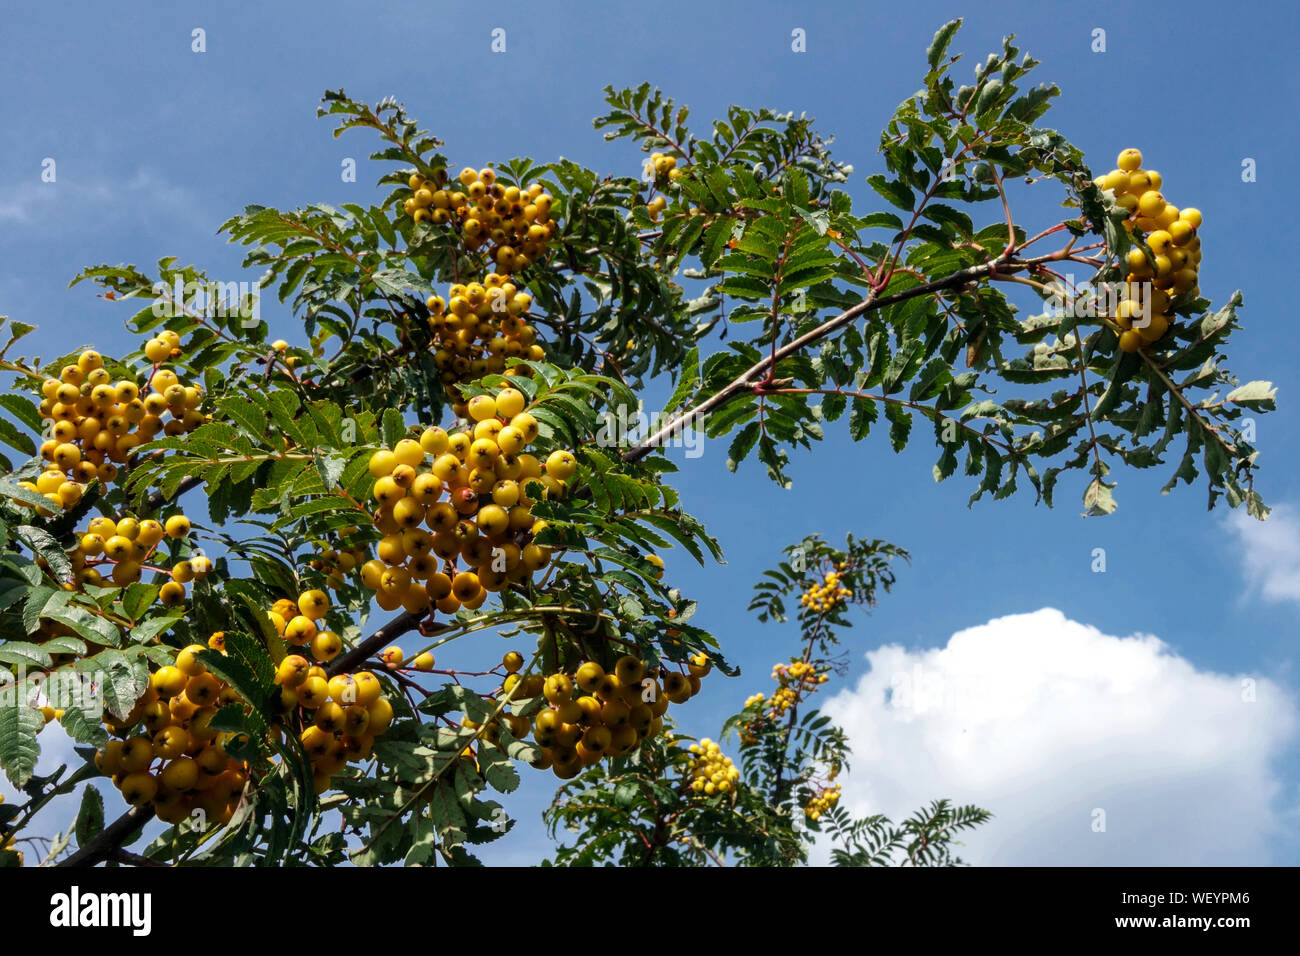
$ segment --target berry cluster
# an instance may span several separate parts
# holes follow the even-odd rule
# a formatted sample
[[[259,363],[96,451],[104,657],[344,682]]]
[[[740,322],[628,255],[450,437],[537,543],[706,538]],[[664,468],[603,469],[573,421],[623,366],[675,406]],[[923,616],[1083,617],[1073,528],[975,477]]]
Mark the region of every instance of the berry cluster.
[[[828,811],[839,801],[841,794],[841,785],[837,783],[831,786],[825,787],[811,796],[803,808],[808,819],[816,821],[823,813]]]
[[[169,823],[179,823],[201,809],[207,821],[229,822],[248,778],[249,765],[228,755],[224,747],[234,735],[213,730],[209,725],[219,706],[243,702],[235,690],[207,669],[197,656],[203,645],[190,645],[179,652],[173,665],[163,666],[152,675],[150,686],[121,725],[109,722],[109,729],[123,738],[109,741],[95,756],[95,765],[111,779],[129,805],[140,807],[151,803],[159,818]],[[145,733],[125,735],[138,723]]]
[[[804,607],[817,612],[826,613],[849,597],[852,592],[840,583],[839,568],[826,573],[822,582],[812,584],[800,597],[800,602]]]
[[[291,724],[304,727],[298,736],[312,764],[315,791],[319,794],[329,789],[331,778],[351,762],[365,760],[371,755],[375,737],[386,732],[393,718],[393,707],[383,695],[383,686],[374,674],[367,671],[328,677],[324,670],[299,654],[285,656],[277,668],[276,681],[281,687],[281,705],[289,716]]]
[[[340,635],[322,626],[330,608],[329,598],[321,589],[302,592],[296,600],[278,599],[267,614],[273,626],[283,639],[293,647],[308,648],[316,663],[301,654],[288,654],[279,663],[274,680],[281,687],[280,704],[291,725],[304,728],[299,736],[312,764],[316,793],[323,793],[329,786],[330,778],[350,762],[369,758],[375,737],[384,733],[393,719],[392,705],[384,698],[382,685],[372,672],[329,676],[319,664],[336,658],[344,646]]]
[[[1201,212],[1194,208],[1179,209],[1166,201],[1160,190],[1162,178],[1159,172],[1142,168],[1143,156],[1137,149],[1129,148],[1119,154],[1116,169],[1093,181],[1101,188],[1113,192],[1117,204],[1129,212],[1125,228],[1142,232],[1153,256],[1149,261],[1143,249],[1135,248],[1127,256],[1128,271],[1124,296],[1117,304],[1114,319],[1121,330],[1119,343],[1122,350],[1130,353],[1159,340],[1166,332],[1171,321],[1170,298],[1186,293],[1199,295],[1198,274],[1202,253],[1198,230],[1202,220]]]
[[[666,181],[675,182],[682,174],[681,170],[677,168],[677,159],[673,156],[656,152],[651,155],[649,162],[654,171],[656,180],[662,183]],[[666,207],[667,203],[666,197],[660,195],[650,200],[647,204],[648,213],[651,219],[657,219]]]
[[[373,495],[379,506],[372,523],[383,534],[374,557],[360,566],[362,584],[377,592],[376,601],[385,610],[405,609],[416,614],[434,608],[452,614],[461,607],[478,608],[489,593],[523,581],[549,563],[551,550],[533,543],[533,537],[545,525],[532,517],[526,486],[540,483],[546,497],[562,497],[578,463],[570,451],[554,451],[544,463],[523,451],[538,435],[538,421],[525,410],[525,396],[511,387],[494,396],[475,396],[466,408],[474,427],[450,435],[438,426],[425,429],[419,440],[401,439],[392,450],[380,449],[369,458],[369,470],[376,479]],[[466,569],[458,571],[456,561],[465,561]]]
[[[143,570],[171,575],[159,590],[159,599],[165,606],[175,606],[186,599],[185,584],[206,577],[213,569],[213,561],[202,554],[175,563],[168,569],[150,566],[148,562],[164,539],[184,540],[191,530],[190,521],[183,514],[169,516],[163,523],[150,519],[96,517],[90,521],[70,557],[76,583],[80,585],[115,586],[124,587],[140,580]],[[112,566],[106,579],[100,567]]]
[[[369,552],[362,543],[345,543],[342,539],[351,538],[359,534],[359,530],[355,527],[342,528],[338,533],[340,540],[333,542],[334,546],[326,547],[314,558],[309,561],[310,567],[324,574],[328,583],[336,589],[344,584],[346,575],[362,565],[369,557]]]
[[[712,796],[717,793],[727,793],[734,789],[740,776],[739,771],[728,757],[720,752],[719,745],[708,738],[702,738],[699,743],[690,745],[689,750],[693,757],[689,766],[688,775],[691,791]]]
[[[295,647],[309,647],[311,655],[319,662],[329,662],[341,652],[343,645],[342,640],[338,634],[323,627],[323,621],[330,608],[328,597],[322,590],[308,590],[300,595],[296,602],[288,598],[277,600],[268,612],[269,620],[280,636],[289,644]]]
[[[58,378],[46,379],[42,385],[41,417],[51,422],[49,437],[40,448],[46,467],[35,482],[23,482],[24,487],[42,494],[59,508],[72,507],[83,497],[84,485],[95,478],[106,484],[117,479],[119,465],[125,463],[135,448],[153,439],[160,432],[171,437],[191,431],[207,420],[198,410],[203,398],[200,388],[183,384],[175,373],[156,364],[179,350],[179,336],[169,330],[146,344],[146,354],[156,365],[144,389],[132,380],[113,381],[98,352],[83,351],[75,364],[64,365]]]
[[[434,361],[444,385],[452,385],[493,373],[526,375],[531,371],[527,366],[508,364],[522,360],[540,361],[545,358],[545,351],[537,342],[537,330],[526,321],[533,298],[500,273],[491,271],[482,283],[454,284],[448,289],[448,300],[434,294],[427,301],[430,328],[436,341]]]
[[[784,713],[816,689],[817,685],[828,682],[829,676],[824,670],[819,672],[815,665],[802,659],[797,659],[788,664],[778,664],[773,667],[772,678],[778,681],[778,686],[771,699],[769,709],[769,715],[774,718]]]
[[[684,703],[700,690],[701,674],[708,669],[693,664],[689,674],[662,669],[657,679],[648,675],[644,662],[629,654],[619,659],[610,673],[593,660],[582,663],[573,675],[556,672],[544,678],[521,678],[516,672],[508,675],[501,690],[525,699],[540,691],[549,704],[532,721],[533,739],[542,749],[533,766],[539,769],[552,768],[558,778],[567,779],[603,758],[627,754],[642,740],[662,733],[663,717],[671,703]],[[526,683],[515,690],[521,679]]]
[[[441,173],[432,180],[413,172],[408,181],[413,196],[404,203],[404,209],[417,223],[427,221],[436,224],[457,223],[465,250],[473,252],[483,248],[499,273],[511,274],[544,257],[547,247],[558,231],[558,225],[550,218],[553,199],[538,182],[524,188],[501,185],[491,167],[476,171],[466,166],[458,177],[464,191],[445,189],[445,173]]]

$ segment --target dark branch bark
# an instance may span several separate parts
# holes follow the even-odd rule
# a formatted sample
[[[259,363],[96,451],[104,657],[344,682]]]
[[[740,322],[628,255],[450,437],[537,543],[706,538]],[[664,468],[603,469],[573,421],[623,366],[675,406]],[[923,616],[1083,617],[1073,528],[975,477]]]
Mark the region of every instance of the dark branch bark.
[[[121,816],[73,854],[56,865],[62,867],[92,866],[107,859],[119,851],[120,846],[133,834],[145,825],[155,815],[152,806],[134,807]]]
[[[331,661],[325,669],[332,676],[336,674],[350,672],[364,660],[400,636],[418,629],[420,623],[427,616],[423,613],[412,613],[408,612],[384,625],[355,647]],[[446,629],[446,625],[437,625],[428,629],[429,633]]]

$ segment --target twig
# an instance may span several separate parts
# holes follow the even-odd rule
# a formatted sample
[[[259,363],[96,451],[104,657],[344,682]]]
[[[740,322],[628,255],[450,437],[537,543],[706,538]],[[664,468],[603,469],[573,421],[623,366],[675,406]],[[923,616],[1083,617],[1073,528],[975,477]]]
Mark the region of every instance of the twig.
[[[777,362],[871,312],[914,298],[961,286],[1009,268],[1018,271],[1061,258],[1060,254],[1055,253],[1031,259],[1006,259],[1000,257],[982,264],[964,269],[938,280],[880,297],[870,294],[860,302],[778,349],[770,356],[764,358],[704,401],[676,415],[658,431],[624,453],[625,461],[638,461],[690,422],[701,418],[742,393],[751,391],[756,379],[774,370]]]

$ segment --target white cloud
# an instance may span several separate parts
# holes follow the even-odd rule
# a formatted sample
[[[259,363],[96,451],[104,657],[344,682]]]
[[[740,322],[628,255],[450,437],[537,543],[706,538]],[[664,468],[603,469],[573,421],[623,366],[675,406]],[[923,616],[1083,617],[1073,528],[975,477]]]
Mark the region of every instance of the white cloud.
[[[959,854],[970,863],[990,865],[1243,865],[1269,862],[1269,838],[1283,829],[1285,809],[1277,806],[1282,786],[1272,765],[1297,732],[1296,702],[1273,681],[1254,679],[1254,702],[1243,700],[1243,677],[1200,671],[1154,636],[1113,637],[1067,618],[1055,609],[1008,616],[955,633],[944,648],[911,652],[892,644],[866,654],[872,668],[855,686],[829,700],[823,710],[846,730],[852,746],[852,772],[844,777],[844,805],[853,813],[884,812],[898,819],[937,796],[985,806],[996,818],[966,838]],[[1105,811],[1105,832],[1093,832],[1094,810]]]
[[[10,186],[0,189],[0,221],[27,222],[31,220],[37,205],[55,199],[55,191],[52,184],[30,182],[25,184]]]
[[[1274,508],[1268,519],[1262,522],[1248,516],[1240,509],[1231,513],[1227,521],[1228,527],[1235,534],[1242,558],[1243,574],[1250,592],[1275,602],[1286,601],[1300,602],[1300,514],[1294,506],[1283,505]]]
[[[112,209],[146,207],[178,213],[193,212],[195,200],[185,188],[164,181],[148,169],[138,169],[130,179],[119,181],[84,181],[72,179],[60,171],[58,180],[52,183],[41,182],[35,175],[26,182],[0,187],[0,222],[16,222],[35,226],[63,209],[75,208],[82,215],[90,211],[102,214]]]

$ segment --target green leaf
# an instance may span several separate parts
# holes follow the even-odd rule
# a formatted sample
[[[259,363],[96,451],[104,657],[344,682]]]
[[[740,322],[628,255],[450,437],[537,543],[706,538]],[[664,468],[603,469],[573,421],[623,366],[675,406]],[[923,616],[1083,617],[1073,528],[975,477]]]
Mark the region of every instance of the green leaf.
[[[940,459],[933,468],[933,474],[936,482],[940,482],[952,475],[958,465],[955,447],[955,443],[950,443],[944,446]]]
[[[1116,510],[1117,506],[1112,494],[1114,483],[1107,483],[1098,475],[1089,484],[1084,494],[1083,500],[1086,516],[1096,516],[1110,514]]]
[[[962,19],[955,19],[943,25],[935,34],[931,43],[927,49],[926,55],[929,66],[933,69],[937,68],[944,57],[950,43],[962,23]]]
[[[54,537],[44,530],[28,525],[19,525],[15,535],[25,544],[49,563],[51,571],[60,579],[69,578],[72,573],[71,564],[66,553]]]
[[[76,742],[96,746],[102,746],[108,739],[107,732],[98,718],[93,718],[89,715],[79,706],[71,706],[65,708],[62,716],[59,720],[60,725],[68,735]]]
[[[102,832],[104,824],[104,802],[99,790],[92,786],[86,786],[83,791],[81,803],[74,828],[78,846],[82,848]]]
[[[851,438],[855,441],[860,441],[868,434],[871,426],[877,419],[879,413],[876,402],[859,397],[854,397],[851,406],[849,421],[849,430]]]
[[[895,214],[883,211],[877,211],[869,214],[861,220],[862,229],[871,228],[887,228],[900,233],[904,227],[902,220]]]
[[[698,347],[692,347],[687,353],[682,362],[680,374],[676,387],[664,407],[664,412],[671,412],[675,410],[690,396],[700,379],[699,352]]]
[[[23,487],[11,478],[3,477],[0,481],[0,494],[38,509],[51,510],[52,502],[40,493]]]
[[[1232,390],[1226,397],[1225,401],[1244,406],[1258,411],[1271,411],[1275,409],[1276,389],[1270,381],[1253,381]]]
[[[911,414],[906,407],[889,402],[885,407],[886,418],[891,422],[890,433],[891,446],[896,453],[901,452],[907,443],[911,428],[912,422]]]
[[[504,755],[499,750],[485,745],[480,748],[480,761],[485,779],[489,786],[502,793],[509,793],[517,789],[521,781],[518,773],[508,759],[504,759]]]
[[[876,174],[867,178],[868,184],[880,195],[896,207],[906,211],[911,211],[915,203],[915,199],[912,190],[900,182],[887,179],[883,174]]]
[[[13,787],[23,787],[31,777],[37,762],[40,750],[36,737],[44,724],[44,717],[40,710],[32,708],[23,703],[10,699],[0,704],[0,763]],[[10,689],[0,693],[14,695],[14,690]]]
[[[27,397],[11,393],[0,394],[0,407],[8,411],[24,425],[39,434],[42,430],[42,420],[37,406]]]
[[[150,617],[133,628],[130,633],[130,641],[134,644],[145,644],[152,641],[156,637],[173,627],[186,613],[183,608],[173,608],[157,616]]]
[[[381,440],[387,447],[391,448],[406,435],[407,428],[400,411],[394,408],[388,408],[383,412],[381,431]]]
[[[263,440],[267,432],[267,413],[255,401],[244,398],[233,398],[224,400],[218,404],[222,412],[245,430],[250,437],[257,441]]]
[[[429,797],[429,807],[432,820],[445,845],[452,845],[462,842],[468,824],[463,810],[460,805],[453,782],[444,775]]]
[[[222,655],[215,651],[205,649],[196,656],[213,673],[227,682],[246,700],[256,705],[261,705],[271,688],[262,684],[253,670],[246,662],[232,654]],[[227,647],[232,635],[227,632]],[[254,715],[261,724],[260,717],[255,710]]]
[[[155,601],[160,590],[159,586],[141,582],[137,582],[128,586],[124,591],[120,600],[124,615],[132,622],[136,622]]]
[[[737,433],[730,446],[728,453],[727,468],[734,472],[738,465],[749,454],[760,435],[760,430],[758,422],[750,422]]]
[[[30,435],[17,429],[11,421],[4,417],[0,417],[0,440],[6,444],[29,456],[36,455],[36,445]]]
[[[56,605],[52,600],[41,613],[42,617],[55,621],[71,628],[78,634],[94,643],[109,646],[118,646],[121,642],[120,632],[114,623],[95,614],[83,607],[72,604]]]
[[[0,662],[26,666],[32,664],[42,668],[49,668],[53,662],[49,653],[39,645],[24,641],[7,641],[0,645]]]
[[[110,649],[75,663],[75,668],[81,672],[96,673],[101,678],[105,708],[116,720],[124,720],[149,687],[149,670],[144,658],[131,659],[121,651]]]

